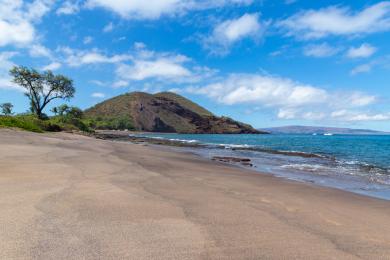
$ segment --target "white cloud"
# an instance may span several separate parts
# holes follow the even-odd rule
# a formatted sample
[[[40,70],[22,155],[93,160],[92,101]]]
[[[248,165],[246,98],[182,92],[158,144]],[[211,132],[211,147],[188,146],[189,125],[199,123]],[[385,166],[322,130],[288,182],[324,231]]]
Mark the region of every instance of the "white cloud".
[[[44,46],[39,44],[33,44],[29,49],[29,53],[31,57],[45,57],[51,59],[53,58],[53,56],[50,50]]]
[[[180,54],[163,52],[155,52],[147,49],[145,43],[138,42],[134,44],[133,60],[132,58],[129,64],[123,63],[118,66],[116,72],[118,79],[125,82],[132,81],[141,81],[150,80],[174,83],[189,83],[198,82],[203,79],[213,76],[216,71],[208,68],[209,67],[195,66],[197,65],[191,66],[193,64],[192,60],[185,56]]]
[[[390,30],[390,1],[383,1],[368,7],[358,12],[353,12],[350,8],[338,6],[333,6],[317,10],[309,10],[300,12],[278,23],[278,26],[284,28],[288,31],[288,35],[303,39],[311,39],[320,38],[333,35],[360,35]]]
[[[326,113],[322,112],[316,112],[308,111],[310,112],[305,112],[302,114],[302,118],[306,120],[321,120],[327,117]]]
[[[27,1],[23,1],[25,4],[26,18],[31,21],[36,22],[40,21],[43,16],[50,11],[52,4],[56,1],[52,0],[37,0],[27,3]],[[19,0],[15,1],[19,2]]]
[[[107,9],[114,12],[127,19],[157,19],[163,16],[169,16],[180,15],[193,10],[202,10],[230,5],[246,5],[251,4],[254,0],[207,0],[203,1],[185,0],[150,0],[146,1],[142,0],[133,0],[129,1],[125,0],[87,0],[86,7],[93,8],[99,7]]]
[[[280,119],[287,119],[287,120],[291,119],[295,119],[297,116],[297,112],[299,112],[295,109],[289,108],[282,108],[280,109],[279,110],[277,116]]]
[[[376,102],[377,101],[377,97],[369,95],[365,95],[364,93],[358,92],[352,92],[354,93],[350,93],[347,97],[343,97],[342,100],[351,106],[356,107],[360,107],[370,105]]]
[[[202,79],[211,77],[217,72],[207,67],[198,66],[190,59],[183,55],[166,52],[156,52],[147,49],[145,43],[137,42],[129,53],[113,55],[112,56],[104,54],[98,49],[82,50],[73,49],[68,47],[60,47],[55,51],[61,55],[60,61],[71,67],[79,67],[84,65],[107,64],[112,64],[116,66],[115,72],[117,77],[113,87],[120,87],[127,86],[130,81],[142,81],[146,80],[165,81],[179,83],[187,83],[198,82]]]
[[[203,39],[203,44],[205,48],[211,50],[212,53],[221,54],[227,54],[232,45],[237,42],[243,39],[247,38],[251,38],[257,40],[261,36],[263,28],[259,21],[259,14],[255,13],[253,14],[246,14],[236,19],[227,20],[215,26],[211,35]]]
[[[87,37],[84,37],[83,42],[84,44],[88,44],[92,42],[93,41],[93,37],[89,36],[85,36]]]
[[[360,65],[351,70],[350,74],[353,75],[361,74],[362,73],[366,73],[370,72],[372,68],[372,64],[369,63],[367,64]]]
[[[173,56],[171,57],[163,57],[153,60],[135,60],[133,65],[127,65],[123,64],[119,66],[117,70],[117,74],[122,78],[132,80],[144,80],[150,78],[174,80],[178,78],[187,77],[191,76],[191,72],[182,65],[183,61],[178,57]]]
[[[363,113],[354,111],[342,110],[338,110],[340,111],[335,111],[331,113],[331,117],[338,120],[347,121],[386,121],[390,120],[390,113]]]
[[[61,47],[57,50],[61,52],[65,55],[65,61],[69,66],[74,67],[78,67],[84,65],[92,64],[107,63],[111,63],[113,64],[123,62],[132,59],[132,56],[127,54],[109,56],[102,54],[99,50],[95,49],[85,51],[72,49],[68,47]]]
[[[369,44],[364,43],[359,47],[352,47],[348,50],[347,55],[348,58],[366,58],[371,56],[375,53],[377,49]]]
[[[261,106],[267,109],[275,110],[278,118],[286,119],[321,120],[327,118],[336,118],[330,115],[334,110],[353,109],[360,109],[376,103],[377,97],[354,91],[344,92],[332,92],[322,88],[296,82],[289,79],[280,77],[260,74],[232,74],[223,79],[219,79],[212,83],[204,86],[187,88],[186,91],[191,93],[204,95],[221,103],[228,105],[234,105],[243,104],[251,106]]]
[[[115,82],[112,84],[112,87],[117,88],[127,87],[129,84],[129,82],[124,80],[119,80]]]
[[[71,15],[76,13],[79,12],[80,7],[78,2],[66,1],[57,9],[56,14],[59,15]]]
[[[42,70],[45,71],[49,70],[53,71],[58,69],[61,68],[62,64],[58,62],[53,62],[43,67]]]
[[[304,55],[306,56],[319,58],[328,57],[332,56],[338,53],[340,49],[338,48],[333,47],[326,43],[321,43],[323,44],[319,44],[309,45],[304,48]]]
[[[27,4],[21,0],[0,0],[0,47],[10,45],[24,46],[34,41],[36,37],[36,32],[33,24],[39,22],[42,17],[49,11],[52,1],[48,0],[36,0]]]
[[[90,80],[89,82],[96,85],[100,86],[104,86],[107,84],[99,80]]]
[[[103,29],[103,32],[107,33],[112,31],[114,28],[114,26],[112,22],[108,23]]]
[[[297,83],[289,79],[264,75],[254,74],[232,74],[224,80],[213,83],[201,88],[197,89],[196,93],[204,94],[210,97],[215,98],[218,102],[230,105],[236,104],[251,103],[261,104],[270,107],[275,107],[279,106],[292,107],[327,102],[328,98],[327,92],[319,88]]]
[[[91,97],[96,98],[105,98],[106,95],[104,93],[96,92],[94,93],[93,94],[92,92]]]
[[[15,65],[11,60],[11,58],[19,54],[16,52],[0,52],[0,89],[14,90],[23,91],[23,88],[22,88],[15,84],[11,82],[11,79],[9,75],[9,70]]]

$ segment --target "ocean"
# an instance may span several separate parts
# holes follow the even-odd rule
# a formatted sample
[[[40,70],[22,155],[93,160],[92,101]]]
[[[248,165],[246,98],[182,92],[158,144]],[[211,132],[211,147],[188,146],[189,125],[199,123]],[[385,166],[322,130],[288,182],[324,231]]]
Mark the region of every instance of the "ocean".
[[[308,182],[323,186],[336,188],[384,199],[390,200],[390,135],[302,135],[282,134],[260,135],[241,134],[237,135],[203,134],[142,134],[141,136],[152,138],[165,139],[192,144],[199,144],[199,148],[189,147],[176,148],[191,152],[210,159],[216,156],[225,156],[250,158],[256,171],[302,182]]]

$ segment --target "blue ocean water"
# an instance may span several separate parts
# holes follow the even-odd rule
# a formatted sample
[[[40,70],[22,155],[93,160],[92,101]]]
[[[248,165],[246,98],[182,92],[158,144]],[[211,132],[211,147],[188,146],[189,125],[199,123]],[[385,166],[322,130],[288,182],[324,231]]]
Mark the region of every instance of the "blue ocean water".
[[[286,134],[256,135],[245,134],[235,135],[200,134],[142,134],[146,137],[170,139],[182,142],[200,144],[200,148],[181,148],[208,158],[215,156],[230,156],[250,158],[254,164],[254,169],[260,172],[270,173],[281,177],[323,185],[386,199],[390,199],[390,135],[334,135],[330,136],[320,135],[298,135]]]

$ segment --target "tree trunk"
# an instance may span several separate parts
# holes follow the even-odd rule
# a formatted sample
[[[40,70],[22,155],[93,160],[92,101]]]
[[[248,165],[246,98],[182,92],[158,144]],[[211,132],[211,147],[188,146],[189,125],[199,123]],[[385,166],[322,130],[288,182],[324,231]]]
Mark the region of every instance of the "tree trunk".
[[[43,115],[41,110],[37,110],[36,113],[37,117],[42,120],[43,118],[44,120]]]

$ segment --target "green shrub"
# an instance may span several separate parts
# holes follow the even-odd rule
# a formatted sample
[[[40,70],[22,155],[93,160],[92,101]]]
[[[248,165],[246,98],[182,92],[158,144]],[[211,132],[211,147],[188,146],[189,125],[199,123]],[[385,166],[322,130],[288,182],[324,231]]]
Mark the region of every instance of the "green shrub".
[[[78,118],[74,118],[70,116],[58,116],[54,117],[44,120],[38,119],[35,115],[23,114],[25,115],[9,116],[0,116],[0,127],[7,127],[24,129],[24,130],[41,133],[46,131],[50,132],[69,131],[79,131],[90,132],[92,131],[88,126],[83,120]]]
[[[13,127],[23,129],[28,131],[37,132],[43,132],[44,130],[40,124],[40,120],[35,117],[36,116],[28,115],[24,115],[22,116],[0,116],[0,126],[3,127]]]
[[[128,117],[111,118],[107,117],[105,118],[101,117],[97,117],[95,118],[90,118],[84,119],[84,121],[90,128],[102,130],[127,130],[125,129],[131,130],[135,130],[134,125],[132,120]]]

